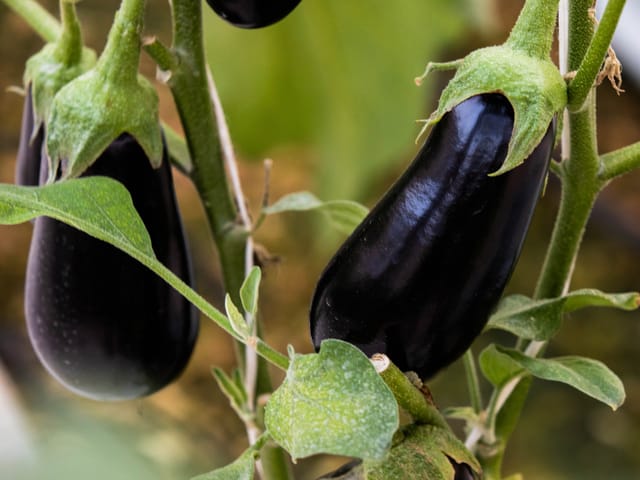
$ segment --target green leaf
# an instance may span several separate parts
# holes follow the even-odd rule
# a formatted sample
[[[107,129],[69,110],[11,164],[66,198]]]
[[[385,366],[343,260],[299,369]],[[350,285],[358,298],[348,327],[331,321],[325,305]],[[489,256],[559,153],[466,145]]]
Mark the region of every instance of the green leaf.
[[[162,123],[162,127],[164,134],[169,156],[173,165],[188,176],[193,171],[193,165],[185,139],[166,123]]]
[[[442,413],[445,417],[459,420],[463,420],[469,424],[474,424],[479,423],[479,416],[472,407],[448,407],[443,410]]]
[[[551,299],[534,300],[522,295],[514,295],[504,298],[488,322],[487,329],[491,328],[504,330],[526,339],[542,341],[551,339],[562,325],[562,314],[588,307],[608,307],[626,310],[633,310],[639,308],[640,296],[637,292],[629,292],[609,294],[593,289],[582,289],[571,292],[564,296]]]
[[[243,403],[248,402],[248,397],[245,389],[243,377],[240,368],[234,368],[232,372],[232,376],[231,378],[234,383],[237,387],[239,391],[241,391],[244,396]]]
[[[232,463],[226,466],[192,478],[191,480],[253,480],[255,468],[255,457],[256,453],[251,449],[246,451]]]
[[[257,314],[260,280],[261,282],[261,271],[259,267],[254,266],[245,279],[240,290],[240,296],[243,307],[245,311],[253,316]]]
[[[609,294],[595,289],[583,289],[568,293],[566,297],[566,302],[564,308],[565,313],[588,307],[610,307],[625,310],[636,310],[640,305],[640,294],[636,292],[629,292]]]
[[[284,212],[318,210],[327,216],[329,220],[337,230],[345,234],[350,234],[355,228],[365,217],[368,213],[368,209],[362,205],[356,202],[345,200],[338,200],[323,202],[309,192],[304,191],[288,194],[281,198],[273,204],[263,209],[263,214],[270,215]]]
[[[479,365],[485,377],[490,383],[496,387],[501,387],[513,378],[519,375],[523,372],[524,368],[516,362],[509,356],[499,350],[495,344],[489,344],[481,353],[479,357]]]
[[[226,374],[223,370],[217,367],[212,368],[212,373],[220,389],[228,399],[232,407],[241,418],[245,418],[248,412],[245,411],[245,407],[247,399],[247,394],[243,385],[240,385]]]
[[[402,441],[393,446],[383,463],[365,462],[366,480],[409,479],[450,480],[454,477],[454,468],[451,461],[461,464],[465,463],[478,473],[482,469],[475,458],[454,435],[450,430],[431,425],[412,425],[403,430],[404,436]]]
[[[95,176],[59,182],[41,187],[27,187],[4,184],[0,184],[0,224],[14,224],[30,220],[39,216],[48,216],[68,224],[116,247],[142,263],[166,281],[202,312],[235,338],[239,338],[226,317],[155,258],[149,236],[142,221],[134,207],[129,194],[125,187],[117,181],[106,177]]]
[[[624,386],[619,378],[603,363],[592,359],[575,356],[569,356],[546,359],[532,358],[516,350],[500,347],[496,347],[499,352],[509,357],[515,362],[534,376],[542,379],[564,383],[609,406],[614,410],[621,406],[625,398]]]
[[[284,382],[274,393],[266,406],[265,425],[275,441],[287,450],[294,459],[321,453],[327,453],[369,459],[381,459],[390,447],[393,435],[398,426],[398,408],[393,395],[365,355],[351,344],[337,340],[324,340],[318,354],[294,355]]]
[[[559,329],[562,323],[563,306],[565,302],[564,298],[544,300],[533,300],[523,295],[513,295],[504,298],[500,303],[497,310],[490,318],[486,328],[504,330],[522,338],[541,341],[551,339]]]
[[[145,257],[155,258],[149,236],[143,223],[133,206],[129,193],[123,186],[114,180],[103,177],[91,177],[84,179],[58,183],[41,187],[25,187],[0,184],[0,222],[4,224],[20,223],[42,215],[51,216],[107,242],[120,245],[124,248],[135,250]]]
[[[225,294],[225,310],[227,314],[228,319],[230,320],[231,326],[239,338],[246,340],[251,334],[251,330],[246,322],[244,317],[237,307],[233,302],[229,294]]]

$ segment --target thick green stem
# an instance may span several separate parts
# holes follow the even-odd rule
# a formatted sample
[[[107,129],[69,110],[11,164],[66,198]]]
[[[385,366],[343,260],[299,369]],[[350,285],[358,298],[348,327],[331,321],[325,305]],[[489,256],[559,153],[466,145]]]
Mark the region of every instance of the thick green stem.
[[[449,429],[448,424],[434,405],[427,400],[424,395],[398,367],[394,365],[386,355],[376,354],[372,358],[372,362],[380,376],[385,382],[394,395],[398,404],[412,416],[417,423],[433,425],[443,428]]]
[[[640,142],[635,143],[627,146],[601,156],[601,163],[602,167],[600,173],[600,179],[604,184],[614,178],[630,172],[636,169],[640,168]]]
[[[190,0],[173,0],[173,44],[171,49],[177,62],[171,72],[167,82],[172,91],[182,122],[193,167],[190,174],[201,198],[219,255],[225,287],[234,302],[240,304],[239,291],[245,277],[246,249],[249,231],[238,221],[238,212],[229,187],[218,135],[218,128],[209,91],[203,42],[201,2]],[[269,454],[262,456],[262,466],[265,479],[285,480],[291,477],[287,462],[281,449],[269,449]],[[270,383],[265,363],[261,359],[258,366],[258,386],[256,396],[270,391]],[[256,346],[259,353],[263,354],[271,348],[258,339]],[[243,365],[244,347],[237,343],[238,361]],[[283,361],[281,355],[279,365],[285,368],[289,360]]]
[[[61,27],[56,18],[47,11],[35,0],[2,0],[6,5],[17,13],[21,17],[47,42],[52,42],[57,39],[61,32]]]
[[[174,34],[172,50],[178,59],[178,67],[172,71],[168,83],[172,91],[183,125],[193,165],[191,176],[202,200],[214,239],[219,253],[225,285],[234,302],[240,304],[238,293],[244,279],[244,256],[247,234],[237,221],[237,212],[227,182],[224,164],[217,135],[218,131],[208,90],[201,24],[201,2],[194,2],[190,0],[174,0],[173,5],[173,24]]]
[[[82,35],[80,26],[75,9],[75,3],[70,0],[60,0],[60,4],[62,24],[62,31],[57,41],[54,53],[54,56],[63,66],[70,67],[79,63],[82,57],[83,49]]]
[[[589,215],[599,189],[598,173],[600,167],[597,149],[595,111],[595,91],[593,91],[584,110],[568,115],[568,125],[570,139],[569,151],[562,155],[567,158],[562,167],[563,188],[560,207],[543,267],[536,287],[535,298],[548,298],[562,295],[569,283],[572,271]],[[591,42],[594,27],[589,11],[593,0],[574,0],[569,3],[569,44],[568,67],[570,71],[577,69],[582,63]]]
[[[563,189],[558,213],[547,253],[535,292],[535,298],[559,297],[568,289],[573,269],[591,210],[602,184],[599,177],[600,161],[597,152],[595,112],[595,90],[586,100],[585,108],[578,112],[570,114],[564,128],[569,128],[569,152],[563,152],[564,161],[559,171]],[[496,435],[496,420],[502,406],[507,409],[508,400],[518,386],[519,381],[514,381],[493,392],[490,404],[497,406],[488,412],[485,427],[488,433],[484,440],[491,440],[495,450],[492,454],[480,456],[483,466],[489,473],[488,478],[500,478],[500,463],[509,434]],[[593,0],[574,0],[569,3],[569,69],[574,70],[581,64],[593,34],[593,25],[588,13]],[[530,342],[525,353],[536,356],[544,350],[545,342]],[[518,419],[524,405],[523,401],[513,403],[509,406],[508,415]],[[526,397],[528,386],[519,392]]]
[[[536,298],[548,298],[561,296],[567,291],[574,265],[590,213],[600,188],[599,174],[599,159],[597,154],[595,137],[594,92],[586,110],[569,116],[569,123],[571,142],[571,155],[563,166],[563,187],[558,215],[547,254],[534,296]]]
[[[553,35],[555,28],[559,0],[527,0],[510,34],[506,44],[512,48],[526,53],[532,57],[544,60],[548,59],[553,40]]]
[[[117,13],[112,27],[109,34],[106,46],[98,61],[96,68],[104,78],[106,83],[113,83],[124,82],[129,83],[137,81],[139,59],[141,44],[141,38],[144,22],[144,0],[123,0]]]
[[[594,36],[586,53],[577,71],[576,75],[570,83],[568,87],[568,108],[571,110],[577,110],[582,107],[590,91],[593,87],[602,65],[604,59],[608,50],[619,19],[626,0],[610,0],[607,5]]]

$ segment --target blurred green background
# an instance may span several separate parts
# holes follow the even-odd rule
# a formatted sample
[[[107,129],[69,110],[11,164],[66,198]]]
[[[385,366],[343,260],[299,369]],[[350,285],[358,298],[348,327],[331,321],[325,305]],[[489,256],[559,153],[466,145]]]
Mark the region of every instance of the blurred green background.
[[[246,31],[230,27],[205,8],[207,52],[226,112],[238,155],[245,191],[250,206],[256,215],[264,189],[263,159],[274,160],[269,193],[272,200],[289,192],[309,189],[324,199],[354,199],[371,206],[410,161],[417,148],[413,141],[420,128],[414,120],[428,116],[447,77],[436,73],[420,89],[412,82],[428,61],[459,58],[474,48],[503,41],[522,3],[505,0],[395,0],[305,0],[285,21],[264,30]],[[227,463],[245,448],[243,428],[216,387],[209,371],[212,364],[230,370],[234,362],[231,341],[205,318],[192,361],[180,380],[162,391],[142,400],[105,405],[73,396],[48,377],[30,349],[23,320],[22,291],[31,224],[0,228],[0,402],[0,479],[183,479]],[[536,382],[508,453],[505,473],[522,472],[527,479],[639,479],[640,470],[640,315],[593,309],[573,314],[548,351],[549,355],[580,354],[603,360],[622,377],[627,389],[627,403],[615,413],[565,386]],[[277,260],[266,265],[261,307],[267,340],[282,351],[291,343],[300,352],[312,351],[307,328],[307,310],[315,280],[342,239],[316,214],[288,214],[268,219],[257,234],[257,242]],[[573,286],[615,291],[640,290],[640,174],[630,174],[606,190],[595,211],[576,268]],[[6,90],[21,83],[23,64],[43,43],[18,16],[1,6],[0,21],[0,182],[12,182],[23,98]],[[216,258],[195,192],[187,180],[176,173],[177,188],[192,247],[199,291],[221,306],[222,292]],[[599,92],[599,136],[603,152],[640,139],[640,93],[630,80],[624,81],[625,95],[617,98],[606,84]],[[535,216],[534,223],[508,291],[530,294],[542,262],[557,203],[558,187],[552,179]],[[78,7],[87,43],[100,52],[117,5],[117,0],[85,0]],[[458,363],[439,375],[430,386],[441,407],[467,404],[463,371]],[[170,42],[169,8],[167,0],[148,0],[147,33]],[[340,459],[317,457],[300,461],[295,467],[297,479],[312,479],[340,464]],[[179,124],[168,89],[158,83],[163,119],[178,129]],[[143,53],[140,70],[151,79],[156,75],[152,62]],[[476,353],[491,340],[512,341],[507,337],[485,335],[473,346]],[[43,5],[56,13],[57,1],[43,0]]]

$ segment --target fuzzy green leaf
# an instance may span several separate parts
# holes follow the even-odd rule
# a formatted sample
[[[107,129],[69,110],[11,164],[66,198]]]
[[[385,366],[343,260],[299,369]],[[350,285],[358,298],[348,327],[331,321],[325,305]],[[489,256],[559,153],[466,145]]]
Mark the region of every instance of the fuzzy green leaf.
[[[261,279],[261,271],[259,267],[254,266],[245,279],[240,290],[240,296],[243,307],[245,311],[255,317],[258,307],[259,288]]]
[[[453,419],[462,420],[468,423],[478,423],[479,419],[479,415],[474,411],[472,407],[449,407],[444,409],[442,413],[445,417]]]
[[[490,318],[486,328],[504,330],[522,338],[536,340],[549,340],[559,329],[562,322],[563,305],[565,300],[560,298],[548,300],[533,300],[523,295],[514,295],[503,298],[496,311]]]
[[[133,206],[129,193],[123,186],[114,180],[103,177],[90,177],[85,179],[59,183],[42,187],[24,187],[4,184],[0,185],[0,223],[9,224],[21,223],[41,215],[45,215],[53,217],[103,240],[135,250],[148,257],[155,257],[149,236],[143,223]]]
[[[355,228],[365,217],[368,213],[368,209],[362,205],[356,202],[344,200],[338,200],[323,202],[309,192],[303,191],[289,194],[284,196],[273,204],[263,209],[263,213],[268,215],[285,212],[300,211],[317,210],[326,215],[336,230],[349,235]]]
[[[516,350],[496,346],[498,352],[507,356],[534,376],[542,379],[564,383],[609,406],[614,410],[621,406],[625,398],[624,386],[619,378],[603,363],[592,359],[575,356],[571,356],[543,359],[530,357]]]
[[[392,448],[385,460],[381,463],[365,462],[365,472],[367,480],[410,479],[449,480],[454,479],[454,469],[451,460],[459,464],[466,463],[473,471],[480,472],[480,466],[474,457],[454,435],[450,430],[430,425],[412,425],[403,430],[404,438]]]
[[[221,368],[213,367],[212,370],[212,374],[222,392],[228,399],[232,407],[238,414],[240,418],[244,418],[247,412],[243,411],[247,400],[247,394],[243,385],[240,385],[225,373]]]
[[[226,466],[192,478],[191,480],[253,480],[255,468],[255,452],[252,450],[247,450],[232,463]]]
[[[636,292],[629,292],[608,294],[595,289],[581,289],[569,293],[566,297],[566,302],[564,306],[564,311],[569,312],[588,307],[608,307],[626,310],[636,310],[640,305],[640,294]]]
[[[238,308],[233,302],[229,294],[226,294],[225,299],[225,309],[227,316],[231,322],[231,326],[238,336],[240,338],[244,339],[248,338],[251,334],[250,329],[244,317],[241,313]]]
[[[294,459],[321,453],[328,453],[368,459],[381,459],[390,447],[392,437],[398,426],[398,408],[393,395],[365,355],[351,344],[337,340],[324,340],[318,354],[294,355],[284,382],[274,393],[266,406],[265,425],[275,441],[287,450]]]
[[[490,383],[496,387],[501,387],[513,378],[519,375],[523,372],[524,368],[517,363],[509,356],[499,350],[495,344],[489,344],[481,353],[479,357],[479,366],[485,377]]]
[[[561,326],[563,313],[571,312],[585,307],[608,307],[626,310],[632,310],[638,308],[640,295],[635,292],[630,292],[610,294],[593,289],[582,289],[571,292],[564,296],[551,299],[534,300],[522,295],[514,295],[504,298],[487,324],[487,329],[493,328],[508,331],[522,338],[542,341],[551,339]]]

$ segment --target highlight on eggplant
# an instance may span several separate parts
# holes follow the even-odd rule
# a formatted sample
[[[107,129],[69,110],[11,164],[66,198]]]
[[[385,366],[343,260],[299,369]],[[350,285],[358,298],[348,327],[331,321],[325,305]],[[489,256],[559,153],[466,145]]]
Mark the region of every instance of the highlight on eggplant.
[[[237,27],[251,29],[266,27],[275,23],[283,19],[295,9],[301,0],[207,0],[208,4],[217,15],[231,24]]]
[[[47,217],[38,217],[35,222],[27,269],[25,296],[25,308],[29,336],[36,353],[47,370],[67,388],[83,396],[100,400],[120,400],[137,398],[155,392],[175,379],[187,365],[199,330],[195,308],[174,289],[140,263],[114,247],[61,222]],[[109,146],[82,176],[105,175],[120,181],[130,192],[133,202],[149,233],[156,256],[166,266],[187,283],[192,284],[192,275],[186,242],[174,192],[171,169],[165,150],[161,168],[153,169],[143,150],[133,137],[125,133]],[[42,162],[41,181],[47,179],[46,162]]]
[[[500,168],[506,156],[514,122],[513,108],[505,97],[499,94],[484,94],[472,97],[457,105],[436,124],[414,161],[339,249],[322,274],[316,287],[310,311],[311,336],[316,350],[324,339],[337,338],[350,342],[367,354],[384,353],[402,370],[415,372],[425,380],[461,356],[481,332],[500,297],[514,268],[546,176],[554,141],[554,124],[550,125],[543,139],[524,164],[502,175],[488,176]]]

